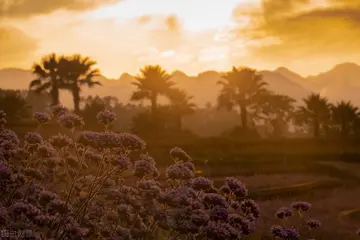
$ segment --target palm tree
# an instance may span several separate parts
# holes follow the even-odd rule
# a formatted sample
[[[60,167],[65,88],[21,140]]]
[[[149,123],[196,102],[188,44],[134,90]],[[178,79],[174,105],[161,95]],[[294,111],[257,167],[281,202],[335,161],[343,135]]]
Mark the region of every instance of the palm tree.
[[[307,97],[303,99],[305,106],[301,106],[297,111],[295,120],[301,125],[305,124],[313,129],[313,136],[317,138],[320,136],[320,131],[325,129],[329,122],[330,116],[330,105],[328,101],[325,97],[322,97],[318,94],[312,93]]]
[[[225,107],[230,110],[237,106],[240,110],[241,118],[241,126],[244,131],[246,131],[248,127],[248,114],[250,110],[260,103],[261,99],[267,94],[266,83],[262,80],[262,76],[258,74],[256,70],[248,68],[239,68],[233,67],[232,71],[229,72],[224,75],[222,80],[217,83],[223,86],[218,97],[218,107]]]
[[[264,98],[262,103],[260,107],[261,114],[265,115],[264,119],[272,125],[273,131],[273,136],[278,136],[282,134],[282,130],[287,126],[290,119],[291,119],[294,108],[293,104],[297,101],[285,95],[277,94],[270,94]]]
[[[192,96],[188,96],[186,92],[186,91],[178,89],[173,89],[169,97],[171,102],[171,108],[174,112],[176,117],[177,127],[177,129],[181,131],[182,129],[182,120],[183,116],[188,115],[194,113],[196,106],[195,104],[191,102],[193,98]]]
[[[83,57],[79,55],[74,55],[70,57],[65,57],[61,59],[64,67],[62,69],[65,81],[65,87],[70,90],[73,96],[74,110],[76,113],[80,113],[80,103],[81,99],[80,95],[81,91],[81,87],[85,85],[90,88],[97,85],[102,85],[100,82],[92,80],[96,77],[100,75],[100,71],[93,68],[96,62],[91,60],[89,57]]]
[[[336,104],[337,105],[331,106],[332,120],[333,124],[339,128],[341,136],[344,137],[348,137],[349,135],[355,131],[355,125],[356,125],[359,118],[359,109],[350,102],[341,101]]]
[[[52,105],[56,105],[59,104],[59,89],[61,88],[63,80],[61,74],[60,58],[54,53],[46,56],[42,58],[40,63],[33,64],[32,71],[37,77],[37,78],[31,82],[29,88],[35,90],[35,92],[40,93],[49,92],[52,99]]]
[[[146,66],[140,70],[140,75],[136,75],[136,82],[131,83],[137,87],[137,91],[134,92],[131,97],[131,101],[140,101],[145,99],[150,101],[151,105],[151,112],[153,123],[156,123],[157,113],[157,105],[158,97],[162,95],[165,96],[169,96],[171,88],[174,84],[170,79],[172,77],[168,74],[166,70],[163,69],[158,65],[154,66]]]

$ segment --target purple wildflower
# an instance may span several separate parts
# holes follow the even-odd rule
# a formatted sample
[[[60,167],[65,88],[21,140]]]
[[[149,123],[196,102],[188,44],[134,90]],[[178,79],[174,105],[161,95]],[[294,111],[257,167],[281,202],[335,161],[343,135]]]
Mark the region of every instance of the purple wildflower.
[[[64,106],[63,106],[59,104],[60,105],[55,105],[51,107],[51,111],[53,115],[54,116],[58,117],[66,113],[68,113],[67,107],[66,109]]]
[[[27,132],[25,135],[25,139],[26,143],[31,144],[39,144],[43,142],[43,138],[42,137],[39,133],[33,132]]]
[[[69,113],[65,113],[59,116],[59,123],[61,126],[70,130],[72,130],[76,128],[80,127],[84,125],[83,119],[79,116],[73,113],[67,112]]]
[[[260,210],[258,205],[254,200],[250,199],[246,199],[241,202],[241,209],[243,212],[245,214],[250,217],[259,218],[260,216]]]
[[[292,210],[290,208],[286,207],[282,207],[276,212],[275,216],[280,219],[285,219],[292,216],[293,214]]]
[[[0,130],[0,143],[2,143],[4,141],[9,141],[13,143],[15,145],[19,145],[20,142],[16,133],[10,130],[6,129],[4,130]]]
[[[55,221],[57,218],[56,216],[46,215],[39,215],[34,218],[34,221],[38,226],[43,227],[47,227],[51,228],[55,222]]]
[[[50,117],[47,113],[39,112],[35,112],[33,116],[40,124],[45,124],[49,122],[51,118]]]
[[[271,232],[275,238],[283,238],[287,235],[286,234],[283,227],[279,225],[275,225],[271,227]]]
[[[117,237],[114,238],[117,240],[129,240],[133,239],[131,233],[130,229],[126,228],[118,227],[116,230]]]
[[[54,147],[61,149],[70,145],[71,145],[72,141],[69,137],[65,135],[60,133],[60,134],[52,136],[49,140],[50,144]]]
[[[196,192],[192,189],[188,187],[184,186],[184,187],[177,188],[168,190],[160,194],[158,198],[158,201],[169,206],[175,207],[184,206],[189,206],[195,198],[196,196]]]
[[[116,148],[120,148],[124,145],[122,143],[122,139],[121,135],[113,132],[98,132],[84,131],[80,133],[80,134],[77,141],[83,145],[92,147],[96,149],[105,149]]]
[[[308,224],[309,228],[313,229],[321,227],[321,222],[317,220],[313,219],[311,219],[307,221],[307,226]]]
[[[197,177],[195,178],[190,180],[190,186],[196,190],[206,190],[212,187],[213,187],[213,181],[210,180],[204,177]]]
[[[7,181],[11,179],[12,172],[11,171],[6,164],[1,161],[0,162],[0,182],[2,182]]]
[[[231,177],[229,177],[225,179],[225,184],[223,185],[227,185],[232,192],[234,193],[237,198],[243,198],[247,196],[248,192],[248,191],[245,185],[240,181],[235,178]]]
[[[227,207],[227,203],[225,198],[222,196],[218,194],[214,193],[205,193],[203,197],[203,201],[207,208],[211,208],[217,206],[223,207]]]
[[[171,149],[170,152],[171,157],[176,161],[182,161],[186,162],[188,161],[192,161],[191,157],[182,149],[178,147],[175,147]]]
[[[292,208],[298,210],[296,211],[301,211],[305,212],[311,209],[311,204],[307,202],[301,201],[297,202],[295,202],[291,204],[291,206]]]
[[[39,215],[40,214],[40,210],[33,205],[29,203],[20,202],[16,202],[10,206],[10,212],[16,217],[22,214],[23,214],[29,218],[31,218]]]
[[[112,123],[112,122],[116,120],[116,114],[113,112],[107,109],[104,110],[99,112],[96,116],[97,119],[99,123],[104,125],[107,126]]]
[[[221,222],[209,222],[207,226],[205,227],[204,228],[204,232],[206,233],[207,239],[211,240],[215,240],[234,239],[238,239],[240,236],[240,232],[236,231],[233,227],[232,228],[229,224]]]
[[[250,221],[243,217],[237,214],[230,214],[228,218],[228,221],[230,225],[237,229],[241,230],[242,235],[250,235],[253,231],[252,223]]]
[[[129,158],[125,156],[122,156],[118,158],[113,160],[112,162],[113,164],[114,165],[118,167],[120,171],[125,171],[131,168],[132,167],[132,163]]]
[[[176,180],[186,180],[190,179],[194,177],[194,173],[187,167],[182,163],[176,163],[176,164],[169,166],[166,171],[166,176],[171,179]]]
[[[56,151],[52,146],[43,144],[38,147],[37,152],[38,156],[44,158],[48,157],[52,157],[56,156]]]
[[[193,211],[191,216],[190,217],[191,220],[193,224],[199,227],[201,226],[205,226],[209,221],[210,220],[210,216],[203,210],[202,209],[198,209]]]
[[[69,207],[66,203],[65,201],[56,198],[51,201],[50,201],[48,205],[49,209],[49,211],[52,211],[54,213],[66,214],[67,213],[70,211]]]
[[[296,240],[300,239],[300,235],[298,231],[295,228],[291,227],[289,228],[285,228],[283,229],[285,237],[283,237],[284,239],[291,240]]]
[[[146,147],[146,143],[139,137],[133,134],[127,133],[120,133],[119,136],[121,140],[122,146],[125,150],[129,151],[144,150]]]
[[[210,219],[213,221],[227,221],[228,217],[228,212],[226,208],[219,206],[215,206],[215,207],[211,209],[210,215]]]
[[[155,172],[156,168],[155,165],[153,163],[143,159],[136,161],[134,165],[134,176],[141,178],[145,176],[153,175],[156,171]]]

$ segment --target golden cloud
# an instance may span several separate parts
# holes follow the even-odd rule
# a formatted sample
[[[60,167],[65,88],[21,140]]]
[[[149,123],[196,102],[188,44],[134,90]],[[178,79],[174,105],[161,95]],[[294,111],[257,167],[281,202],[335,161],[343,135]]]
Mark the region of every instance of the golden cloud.
[[[23,18],[36,15],[43,14],[47,14],[57,10],[63,9],[67,10],[76,11],[81,11],[95,8],[101,5],[110,4],[115,3],[121,0],[0,0],[0,16],[12,17],[17,18]]]
[[[360,2],[356,0],[329,0],[328,4],[321,6],[315,4],[317,0],[264,0],[261,5],[261,9],[246,12],[240,9],[234,11],[234,17],[245,16],[250,17],[251,23],[248,27],[236,29],[239,37],[246,37],[248,41],[250,50],[254,56],[272,60],[301,58],[304,60],[315,57],[331,57],[335,59],[338,55],[353,57],[355,52],[360,50]],[[276,40],[271,43],[266,42],[270,38]]]

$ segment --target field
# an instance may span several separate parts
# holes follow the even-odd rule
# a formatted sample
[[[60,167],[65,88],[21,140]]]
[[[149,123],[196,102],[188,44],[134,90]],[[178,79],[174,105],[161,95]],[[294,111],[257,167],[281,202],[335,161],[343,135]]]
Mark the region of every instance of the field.
[[[236,167],[232,166],[220,165],[212,167],[211,171],[207,170],[207,172],[216,184],[220,184],[224,176],[233,176],[242,180],[248,187],[249,191],[249,195],[256,199],[262,210],[261,212],[262,216],[258,226],[257,235],[250,239],[266,239],[270,226],[278,221],[274,215],[277,209],[283,206],[289,206],[292,201],[306,201],[311,203],[313,207],[308,216],[315,218],[321,221],[323,225],[322,229],[317,232],[316,236],[307,236],[319,239],[357,239],[355,233],[360,224],[360,164],[341,161],[291,161],[278,161],[274,160],[260,161],[251,161],[237,162]],[[287,224],[295,224],[299,226],[300,222],[294,217],[294,221]],[[207,175],[205,169],[198,174]]]
[[[255,240],[268,239],[269,229],[273,224],[278,222],[274,215],[278,207],[289,206],[294,201],[306,201],[311,203],[313,207],[308,216],[322,221],[323,226],[313,235],[307,235],[308,239],[325,239],[354,240],[359,237],[354,234],[360,226],[360,167],[358,142],[354,141],[347,144],[336,142],[328,142],[308,140],[298,140],[251,142],[240,142],[220,139],[177,139],[170,141],[147,140],[149,154],[155,158],[163,175],[166,167],[172,163],[168,153],[169,149],[174,146],[180,146],[192,156],[197,168],[197,174],[211,178],[217,186],[222,184],[224,177],[235,177],[243,181],[249,189],[249,196],[257,201],[261,208],[261,218],[257,226],[256,234],[250,238]],[[287,225],[299,226],[300,223],[296,216]],[[23,130],[18,131],[21,138]]]

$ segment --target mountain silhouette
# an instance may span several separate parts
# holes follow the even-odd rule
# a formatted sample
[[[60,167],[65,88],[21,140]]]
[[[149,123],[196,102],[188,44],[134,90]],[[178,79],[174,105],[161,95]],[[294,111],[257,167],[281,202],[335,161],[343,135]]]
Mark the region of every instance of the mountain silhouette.
[[[270,90],[278,93],[285,94],[297,100],[301,100],[311,92],[317,92],[329,98],[330,101],[335,102],[343,99],[348,100],[360,105],[360,98],[357,96],[360,91],[360,66],[354,63],[345,63],[334,66],[331,70],[313,76],[304,77],[299,74],[283,67],[270,71],[271,70],[258,71],[269,85]],[[210,101],[213,105],[216,101],[220,86],[216,83],[221,79],[222,73],[215,71],[204,71],[195,76],[190,76],[181,71],[177,70],[172,73],[172,79],[176,84],[176,86],[187,91],[189,95],[194,96],[194,103],[201,107]],[[132,93],[135,89],[132,83],[136,77],[128,73],[122,73],[118,79],[110,79],[103,76],[98,76],[95,80],[100,81],[104,86],[89,89],[83,88],[82,96],[96,95],[103,96],[116,96],[122,102],[128,102]],[[0,88],[7,89],[28,89],[29,84],[35,77],[29,70],[14,68],[0,69]],[[65,91],[61,91],[61,102],[67,106],[72,106],[72,101],[71,94]]]

